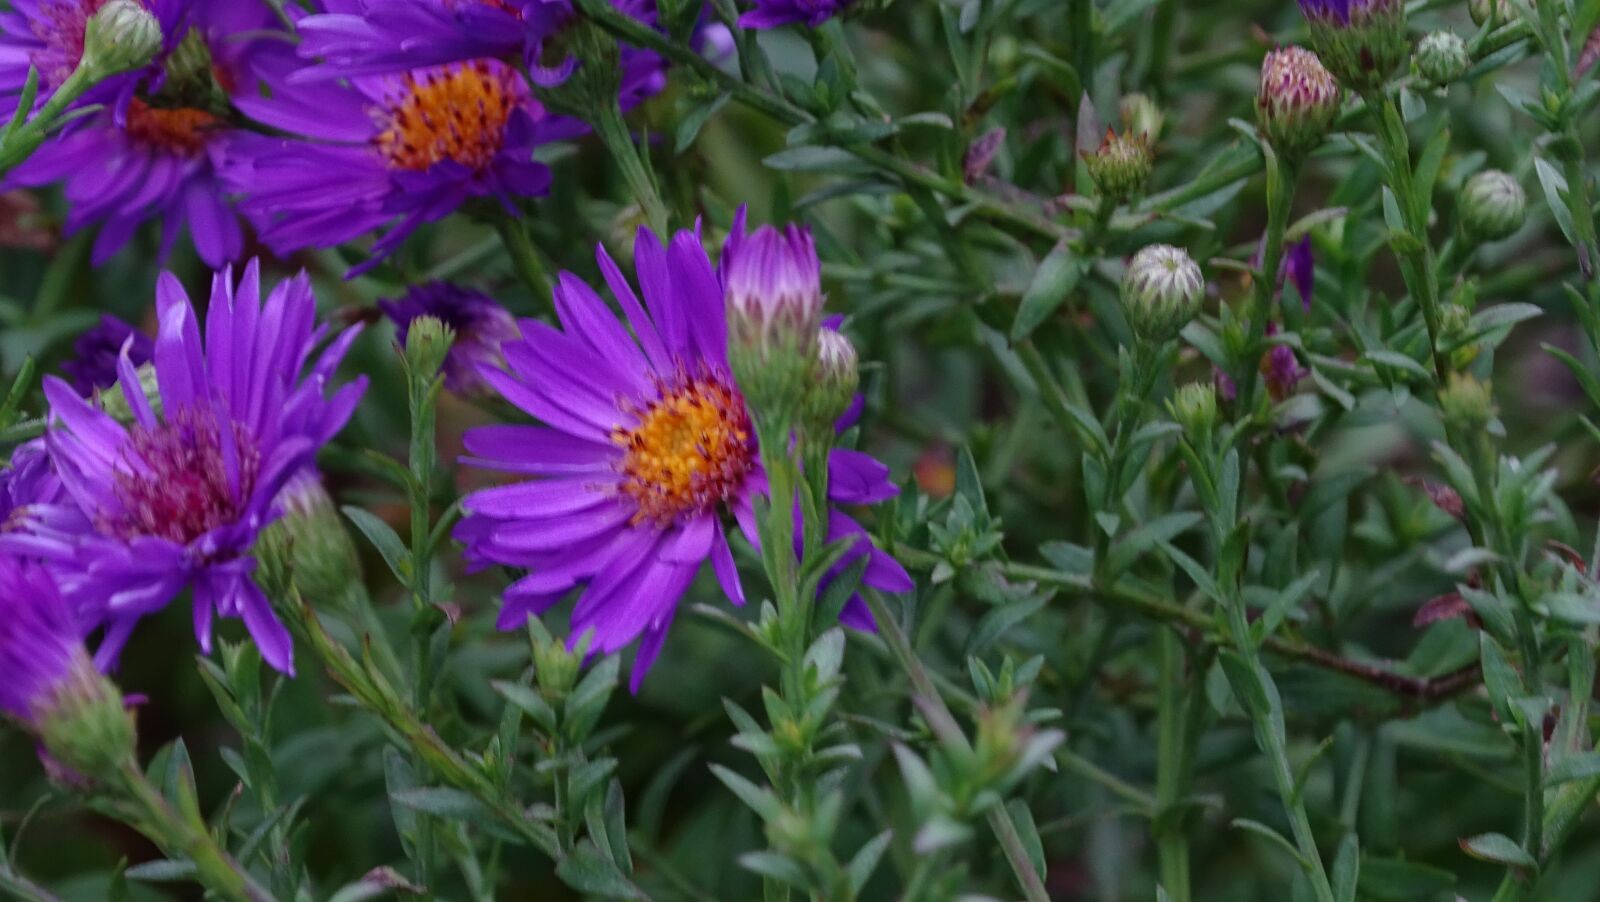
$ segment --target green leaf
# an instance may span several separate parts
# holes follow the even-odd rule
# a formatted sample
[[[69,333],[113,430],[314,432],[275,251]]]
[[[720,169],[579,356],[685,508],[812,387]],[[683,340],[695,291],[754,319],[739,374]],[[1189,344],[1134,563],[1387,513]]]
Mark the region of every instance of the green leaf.
[[[856,156],[845,150],[833,147],[803,146],[780,151],[765,158],[762,162],[769,168],[781,171],[819,172],[824,173],[859,173],[865,171],[865,166]]]
[[[1011,341],[1020,341],[1026,338],[1058,309],[1074,289],[1086,270],[1086,263],[1077,256],[1068,244],[1063,242],[1056,245],[1037,268],[1020,304],[1010,332]]]
[[[1380,349],[1365,351],[1363,358],[1382,365],[1397,369],[1426,381],[1431,379],[1429,372],[1419,363],[1411,357],[1392,351]]]
[[[1202,515],[1195,512],[1181,512],[1164,515],[1142,525],[1117,538],[1109,550],[1107,557],[1107,567],[1110,574],[1114,576],[1123,572],[1141,555],[1154,546],[1168,542],[1202,522]]]
[[[410,552],[395,530],[375,514],[361,508],[346,504],[340,508],[346,516],[378,551],[393,574],[402,585],[409,586],[411,569]]]
[[[1361,862],[1359,878],[1360,895],[1390,902],[1415,902],[1422,899],[1430,899],[1454,887],[1457,878],[1449,871],[1400,859],[1364,857]]]
[[[783,804],[771,791],[757,785],[741,775],[721,765],[713,763],[709,766],[715,776],[748,806],[769,823],[783,815]]]
[[[845,869],[853,894],[859,896],[881,859],[893,836],[893,830],[885,830],[863,845],[850,860]]]
[[[1287,853],[1303,867],[1310,868],[1309,864],[1289,840],[1269,826],[1250,819],[1238,818],[1230,822],[1230,826],[1259,835],[1271,841]]]
[[[1458,840],[1462,850],[1472,857],[1506,866],[1530,869],[1536,868],[1536,861],[1522,847],[1509,837],[1498,833],[1488,833]]]
[[[1484,682],[1492,704],[1504,727],[1508,727],[1515,722],[1511,700],[1524,694],[1522,679],[1506,660],[1494,638],[1486,634],[1480,634],[1480,653]]]
[[[171,882],[187,882],[195,879],[199,870],[193,862],[185,861],[162,859],[142,863],[128,868],[124,873],[128,878],[144,882],[166,883]]]
[[[613,899],[646,899],[645,894],[630,882],[615,864],[601,853],[594,843],[586,838],[578,843],[567,856],[561,859],[556,868],[557,876],[570,887],[581,892]]]
[[[1552,786],[1573,781],[1589,779],[1600,775],[1600,752],[1591,752],[1576,753],[1554,760],[1546,773],[1546,786]]]
[[[721,110],[731,97],[730,93],[722,92],[706,101],[699,103],[682,115],[677,126],[675,138],[675,152],[681,154],[691,146],[708,120]]]
[[[801,889],[807,889],[811,884],[811,880],[803,866],[792,858],[774,852],[762,850],[745,853],[738,858],[741,866],[758,874]]]
[[[544,698],[535,690],[525,685],[496,680],[491,682],[492,688],[514,706],[527,714],[547,733],[554,733],[557,727],[557,715]]]
[[[1541,157],[1534,157],[1535,169],[1552,215],[1569,244],[1578,245],[1571,210],[1565,195],[1568,187],[1565,177],[1552,165]]]
[[[492,819],[489,810],[478,800],[466,792],[448,787],[419,787],[392,792],[391,797],[395,803],[410,809],[445,819],[477,822]]]
[[[1360,872],[1360,860],[1358,839],[1355,833],[1348,833],[1342,840],[1333,865],[1332,881],[1336,902],[1355,902]]]
[[[1014,825],[1033,868],[1043,882],[1047,878],[1047,863],[1039,834],[1028,804],[1023,799],[1013,799],[1006,804],[1006,812]]]

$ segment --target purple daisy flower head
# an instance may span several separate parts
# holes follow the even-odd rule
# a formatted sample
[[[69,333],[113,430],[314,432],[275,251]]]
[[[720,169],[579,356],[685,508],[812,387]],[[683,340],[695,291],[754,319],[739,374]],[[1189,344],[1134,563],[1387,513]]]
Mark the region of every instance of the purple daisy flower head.
[[[753,8],[742,15],[737,22],[741,28],[768,29],[795,23],[804,23],[811,27],[817,27],[840,13],[851,4],[854,0],[754,0]]]
[[[581,62],[562,49],[565,34],[579,19],[571,0],[323,0],[323,11],[303,18],[298,25],[301,56],[319,62],[294,75],[295,80],[306,81],[401,73],[421,67],[490,59],[526,66],[534,83],[550,88],[564,83]],[[624,46],[619,57],[619,99],[624,110],[664,89],[666,61],[655,52]],[[655,0],[611,0],[617,10],[650,26],[657,24]]]
[[[139,618],[160,609],[185,589],[192,589],[195,631],[201,648],[209,652],[214,616],[241,617],[268,663],[287,674],[293,671],[291,639],[252,576],[251,548],[260,532],[278,515],[279,490],[296,474],[312,466],[316,451],[346,423],[365,388],[364,378],[332,390],[333,372],[357,334],[355,328],[344,331],[313,359],[313,352],[328,331],[314,326],[315,302],[305,274],[278,284],[263,301],[256,262],[249,263],[236,289],[231,268],[215,276],[203,336],[194,308],[175,277],[164,273],[155,293],[160,327],[153,354],[162,412],[158,415],[144,394],[127,352],[118,359],[119,384],[134,421],[125,427],[54,377],[44,383],[52,415],[46,443],[71,505],[80,515],[75,526],[51,530],[39,538],[43,550],[59,561],[62,587],[87,613],[85,621],[106,628],[96,659],[104,665],[114,660]]]
[[[74,358],[62,364],[62,370],[75,390],[85,397],[92,396],[97,390],[109,388],[118,381],[118,358],[127,344],[128,356],[136,369],[153,359],[154,343],[152,339],[117,317],[105,313],[99,323],[79,335],[73,346]]]
[[[1300,381],[1309,374],[1301,367],[1292,348],[1286,345],[1278,344],[1272,346],[1261,360],[1259,368],[1271,396],[1275,401],[1282,401],[1295,391]],[[1281,330],[1276,323],[1269,323],[1267,331],[1268,336],[1278,334]]]
[[[18,533],[30,529],[32,513],[37,505],[55,505],[64,498],[62,485],[49,458],[44,439],[40,438],[20,445],[13,451],[9,465],[0,471],[0,534],[15,540]],[[23,551],[25,546],[12,542],[9,550]]]
[[[499,302],[485,294],[449,283],[431,282],[411,287],[402,298],[378,301],[379,308],[396,324],[398,341],[404,347],[411,322],[420,317],[434,317],[452,330],[455,337],[443,367],[447,387],[460,394],[487,392],[489,387],[480,374],[482,367],[504,368],[501,345],[520,336],[515,320]]]
[[[65,224],[69,233],[99,224],[91,261],[99,266],[123,247],[142,224],[155,219],[162,225],[161,257],[165,258],[185,226],[201,258],[213,268],[238,259],[243,249],[242,230],[219,177],[235,131],[225,119],[225,95],[255,93],[254,56],[277,42],[260,37],[272,16],[262,3],[245,0],[190,9],[169,1],[155,4],[158,9],[177,8],[162,18],[170,43],[160,65],[123,84],[122,95],[102,111],[74,124],[11,173],[0,190],[62,183],[71,208]]]
[[[627,322],[619,322],[599,294],[572,274],[562,272],[553,295],[560,327],[530,320],[522,323],[522,338],[504,346],[508,369],[481,368],[482,377],[506,399],[541,422],[537,425],[493,425],[466,434],[467,464],[533,478],[470,494],[457,534],[474,565],[502,564],[530,571],[505,591],[499,626],[514,630],[576,590],[569,645],[588,635],[588,649],[608,655],[639,641],[631,683],[635,691],[661,649],[681,596],[707,559],[731,603],[742,606],[745,598],[723,521],[729,511],[749,541],[758,542],[754,500],[768,491],[749,412],[730,370],[724,287],[695,232],[681,231],[665,247],[653,232],[642,228],[635,244],[638,292],[603,249],[596,249],[599,267]],[[838,449],[830,457],[830,499],[841,504],[869,504],[897,494],[886,467],[863,453]],[[874,546],[860,525],[836,509],[829,514],[830,541],[855,538],[848,559],[867,557],[865,583],[891,592],[907,591],[912,583],[897,562]],[[853,598],[841,617],[848,625],[871,626],[864,604]]]
[[[343,81],[294,83],[288,66],[267,77],[272,95],[238,99],[237,105],[254,119],[307,140],[252,135],[235,141],[227,180],[244,198],[240,206],[256,224],[264,241],[280,254],[306,247],[331,247],[385,227],[369,261],[351,272],[353,276],[376,264],[422,224],[442,219],[472,198],[493,199],[513,213],[516,199],[543,194],[551,182],[548,168],[532,159],[534,146],[564,135],[562,125],[550,119],[512,66],[490,59]]]

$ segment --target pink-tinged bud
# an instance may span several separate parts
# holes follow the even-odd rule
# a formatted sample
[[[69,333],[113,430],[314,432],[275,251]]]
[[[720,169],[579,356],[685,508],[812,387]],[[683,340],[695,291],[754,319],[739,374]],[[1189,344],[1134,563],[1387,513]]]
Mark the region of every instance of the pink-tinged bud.
[[[1083,154],[1087,171],[1102,195],[1120,203],[1129,199],[1144,187],[1153,170],[1153,155],[1150,136],[1141,133],[1125,132],[1120,135],[1109,129],[1096,152]]]
[[[1460,78],[1471,66],[1471,57],[1465,42],[1451,31],[1435,31],[1426,35],[1419,41],[1413,59],[1414,65],[1418,74],[1436,86],[1443,87]]]
[[[1269,52],[1263,61],[1257,100],[1257,121],[1262,133],[1277,153],[1291,159],[1298,159],[1309,153],[1322,143],[1332,126],[1341,104],[1342,92],[1338,82],[1313,52],[1296,45]]]
[[[721,266],[728,325],[729,359],[736,379],[754,413],[759,416],[769,411],[785,416],[793,412],[810,387],[815,371],[824,297],[821,286],[821,268],[810,232],[793,224],[781,230],[766,225],[746,235],[742,211],[725,246]]]
[[[846,336],[834,329],[823,328],[817,338],[818,353],[816,378],[805,402],[804,418],[816,429],[829,431],[853,402],[859,385],[858,355],[854,346]]]
[[[1121,286],[1120,299],[1130,326],[1139,338],[1158,343],[1173,339],[1198,314],[1204,301],[1205,285],[1201,270],[1187,252],[1174,246],[1158,244],[1148,246],[1137,252],[1130,262]]]

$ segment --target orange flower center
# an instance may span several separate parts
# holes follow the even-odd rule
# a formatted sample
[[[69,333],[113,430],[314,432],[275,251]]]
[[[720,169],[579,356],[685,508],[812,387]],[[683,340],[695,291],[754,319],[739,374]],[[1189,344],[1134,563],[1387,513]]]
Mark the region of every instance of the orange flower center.
[[[170,108],[153,107],[136,98],[131,101],[127,113],[126,132],[135,142],[181,155],[193,156],[202,151],[208,142],[210,135],[221,124],[217,116],[205,111],[188,107]]]
[[[662,387],[659,398],[638,414],[637,426],[614,429],[612,440],[626,451],[622,465],[621,490],[639,506],[632,523],[652,521],[663,526],[682,516],[703,513],[736,494],[753,465],[752,429],[742,396],[724,381],[710,376],[680,379],[676,384]]]
[[[404,78],[404,95],[389,109],[386,129],[376,137],[376,144],[392,168],[421,171],[448,160],[476,170],[486,168],[502,148],[508,123],[521,100],[514,73],[508,66],[480,59],[471,63],[438,68],[421,75],[407,74]]]

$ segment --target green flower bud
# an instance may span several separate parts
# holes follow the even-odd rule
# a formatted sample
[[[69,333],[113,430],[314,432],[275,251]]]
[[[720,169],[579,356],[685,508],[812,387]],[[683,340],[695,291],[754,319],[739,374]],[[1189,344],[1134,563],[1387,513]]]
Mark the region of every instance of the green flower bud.
[[[118,688],[95,668],[85,652],[74,655],[70,668],[50,701],[40,708],[35,726],[39,739],[51,758],[74,775],[92,779],[113,774],[136,757],[136,734],[133,719]]]
[[[1263,61],[1256,105],[1258,126],[1272,147],[1282,156],[1294,159],[1302,157],[1321,144],[1330,130],[1341,105],[1342,92],[1338,82],[1313,52],[1297,46],[1290,46],[1269,52]]]
[[[1129,199],[1143,187],[1150,177],[1153,167],[1153,158],[1149,136],[1129,132],[1119,135],[1109,129],[1097,152],[1084,154],[1087,171],[1102,195],[1120,203]]]
[[[1206,445],[1218,419],[1218,404],[1214,385],[1208,382],[1188,383],[1177,390],[1168,405],[1173,418],[1182,428],[1186,437],[1195,445]]]
[[[579,674],[592,637],[592,632],[587,632],[580,636],[575,646],[570,650],[562,640],[551,635],[537,618],[529,618],[528,625],[535,680],[542,695],[552,703],[563,699],[576,683]]]
[[[118,422],[126,425],[134,422],[134,415],[120,384],[96,392],[101,409]],[[148,363],[138,367],[137,372],[141,390],[154,413],[160,416],[163,409],[154,366]]]
[[[1508,0],[1469,0],[1468,5],[1469,14],[1475,25],[1482,26],[1487,23],[1502,24],[1509,21],[1511,13]]]
[[[1198,314],[1204,299],[1204,279],[1198,266],[1184,249],[1158,243],[1142,248],[1132,259],[1122,282],[1120,297],[1125,314],[1135,334],[1147,341],[1158,343],[1173,339]]]
[[[1131,135],[1143,137],[1151,145],[1158,139],[1164,123],[1164,114],[1156,103],[1147,95],[1140,93],[1132,93],[1123,97],[1118,106],[1125,132]]]
[[[1468,374],[1456,372],[1450,375],[1447,385],[1440,395],[1440,405],[1445,423],[1451,429],[1467,435],[1480,431],[1489,424],[1495,414],[1491,385]]]
[[[1461,191],[1458,214],[1462,228],[1468,236],[1477,241],[1497,241],[1510,236],[1522,226],[1526,212],[1526,193],[1513,176],[1500,170],[1486,170],[1475,174],[1467,180]]]
[[[227,94],[216,80],[214,62],[209,45],[200,29],[192,27],[182,41],[168,55],[163,65],[166,77],[160,89],[151,100],[153,104],[160,107],[200,109],[219,114],[226,113],[228,104]]]
[[[1445,86],[1458,79],[1466,72],[1472,62],[1465,43],[1460,37],[1449,31],[1435,31],[1424,36],[1418,44],[1413,59],[1414,66],[1421,77],[1438,86]]]
[[[454,338],[453,332],[439,319],[429,316],[415,318],[410,324],[407,332],[404,356],[409,372],[421,378],[431,378],[441,370]]]
[[[1365,92],[1382,88],[1409,55],[1404,0],[1298,0],[1308,24],[1314,45],[1324,65],[1349,89]]]
[[[852,403],[859,385],[858,358],[856,350],[848,338],[834,329],[823,329],[818,333],[815,380],[805,400],[803,418],[813,429],[832,431],[833,425]]]
[[[97,80],[147,65],[161,48],[163,38],[159,22],[154,15],[134,0],[110,0],[89,19],[85,27],[83,52],[79,65],[92,78]]]
[[[1440,330],[1442,343],[1447,346],[1460,344],[1451,352],[1450,361],[1453,367],[1460,369],[1467,367],[1477,356],[1479,351],[1479,344],[1475,342],[1460,343],[1469,333],[1471,326],[1471,310],[1457,303],[1447,303],[1442,308],[1440,318]]]
[[[253,550],[264,574],[277,576],[263,581],[281,590],[288,588],[282,581],[289,580],[305,601],[319,608],[347,608],[362,601],[362,573],[358,554],[340,514],[315,472],[304,471],[292,478],[278,495],[277,503],[282,515],[261,533]]]

